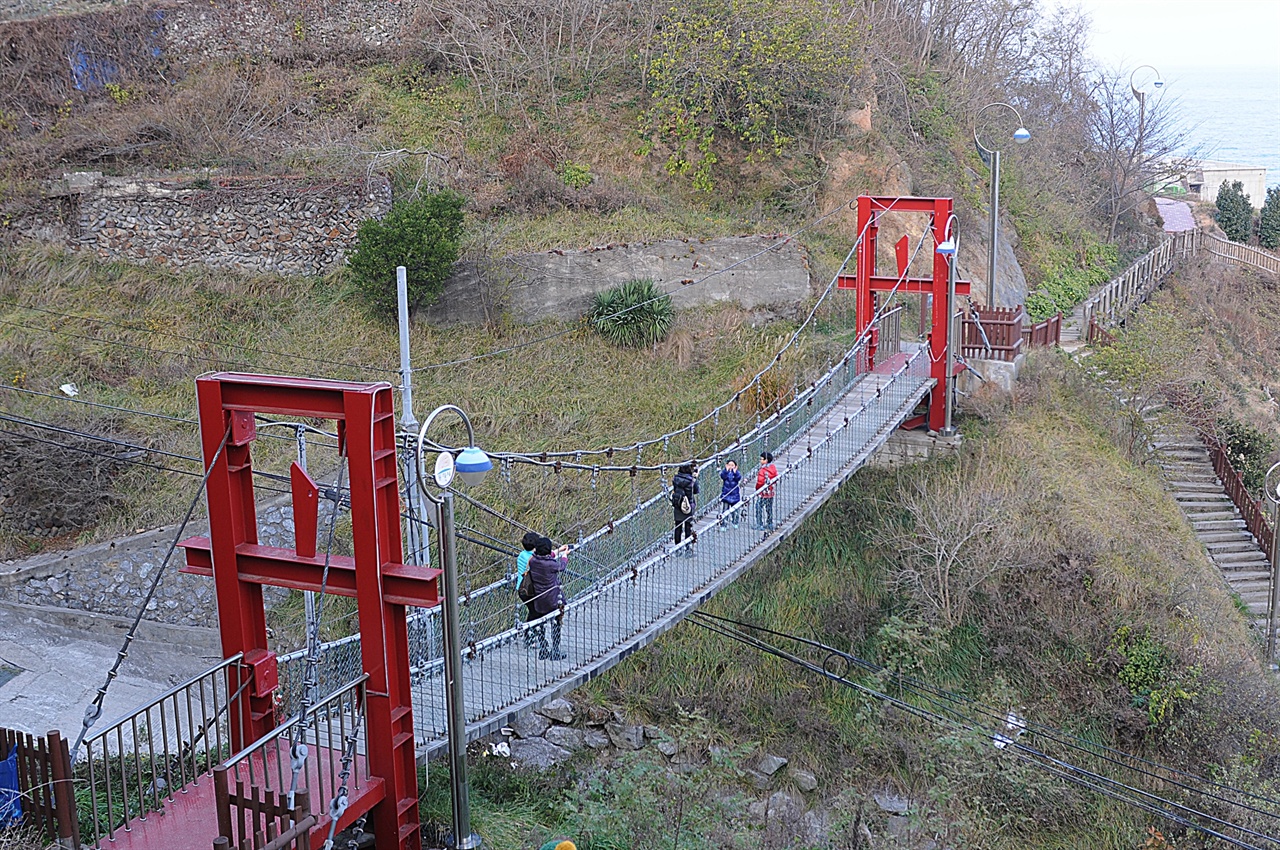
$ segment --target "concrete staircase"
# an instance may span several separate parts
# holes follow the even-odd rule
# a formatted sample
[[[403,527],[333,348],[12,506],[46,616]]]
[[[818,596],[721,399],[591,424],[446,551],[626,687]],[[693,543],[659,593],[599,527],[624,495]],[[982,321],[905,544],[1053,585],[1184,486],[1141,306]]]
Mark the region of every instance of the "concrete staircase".
[[[1156,435],[1152,445],[1166,481],[1166,486],[1189,521],[1195,534],[1223,575],[1228,585],[1248,609],[1253,626],[1265,633],[1270,589],[1270,564],[1245,524],[1215,473],[1207,451],[1197,435],[1188,427],[1157,423]]]

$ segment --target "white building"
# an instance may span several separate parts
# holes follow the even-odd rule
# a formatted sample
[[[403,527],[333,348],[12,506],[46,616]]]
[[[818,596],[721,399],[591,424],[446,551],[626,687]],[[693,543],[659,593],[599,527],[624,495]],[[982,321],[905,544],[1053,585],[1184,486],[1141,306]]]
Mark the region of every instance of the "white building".
[[[1212,202],[1216,199],[1219,190],[1224,181],[1229,184],[1239,181],[1243,184],[1244,191],[1255,209],[1260,209],[1265,201],[1266,191],[1266,168],[1258,166],[1211,161],[1199,161],[1193,163],[1185,178],[1186,187],[1189,193],[1203,201]]]

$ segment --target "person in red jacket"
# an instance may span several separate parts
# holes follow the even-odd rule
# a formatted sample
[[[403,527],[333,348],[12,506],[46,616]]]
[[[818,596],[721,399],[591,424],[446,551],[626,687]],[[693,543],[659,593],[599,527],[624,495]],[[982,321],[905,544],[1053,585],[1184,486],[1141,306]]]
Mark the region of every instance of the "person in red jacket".
[[[774,508],[775,486],[773,482],[778,478],[778,471],[773,462],[773,456],[771,452],[765,451],[760,455],[760,466],[756,480],[756,529],[770,531],[774,530]]]

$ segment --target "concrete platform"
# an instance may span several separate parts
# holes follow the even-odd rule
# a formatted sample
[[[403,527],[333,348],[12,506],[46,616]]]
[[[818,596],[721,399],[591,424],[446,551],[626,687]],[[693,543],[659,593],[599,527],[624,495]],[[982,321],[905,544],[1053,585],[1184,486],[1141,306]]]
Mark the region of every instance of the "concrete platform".
[[[0,685],[0,725],[40,735],[56,728],[73,743],[81,728],[84,713],[116,658],[129,623],[120,618],[62,609],[0,603],[0,665],[18,669],[17,675]],[[162,694],[165,690],[209,668],[221,659],[215,630],[144,623],[107,695],[97,728]]]

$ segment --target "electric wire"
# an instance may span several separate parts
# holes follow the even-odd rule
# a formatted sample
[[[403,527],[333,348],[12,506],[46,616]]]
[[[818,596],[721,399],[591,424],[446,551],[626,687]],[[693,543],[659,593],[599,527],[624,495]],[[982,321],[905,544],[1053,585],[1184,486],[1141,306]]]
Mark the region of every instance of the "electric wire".
[[[990,735],[990,730],[979,729],[976,725],[965,725],[943,715],[936,713],[844,677],[786,651],[714,621],[700,619],[701,612],[694,612],[689,619],[704,628],[767,653],[841,684],[893,705],[913,715],[949,726],[959,726],[964,729]],[[1089,780],[1096,779],[1186,810],[1205,818],[1227,824],[1230,828],[1257,835],[1246,827],[1230,823],[1138,789],[1057,760],[1052,761],[1084,776],[1075,776],[1063,771],[1063,778],[1101,792],[1187,827],[1228,842],[1245,850],[1263,850],[1258,847],[1143,801],[1125,797],[1117,791],[1100,789]],[[1033,764],[1044,767],[1045,763],[1027,755],[1046,755],[1015,741],[1010,744],[1019,756]],[[1259,836],[1274,842],[1269,836]]]
[[[1280,800],[1259,795],[1133,755],[1054,727],[1026,720],[1026,728],[1056,743],[1145,776],[1275,820],[1280,820],[1280,814],[1206,792],[1202,789],[1169,778],[1152,770],[1159,770],[1275,806],[1280,807]],[[963,705],[997,722],[1004,722],[1006,713],[959,694],[954,693],[901,673],[893,673],[895,681],[938,705],[939,701]],[[865,671],[876,674],[885,670],[878,665],[813,640],[699,611],[700,616],[708,617],[792,641],[838,656]],[[1149,770],[1124,763],[1121,758],[1137,761],[1153,769]]]
[[[185,340],[189,342],[265,355],[283,357],[329,366],[339,366],[367,372],[382,373],[393,373],[398,370],[360,364],[356,364],[304,355],[224,342],[131,325],[104,319],[62,312],[26,304],[20,304],[15,301],[3,305],[14,309],[30,311],[118,328],[134,332]]]
[[[66,428],[37,420],[32,420],[7,414],[0,413],[0,420],[59,433],[69,436],[78,437],[121,447],[148,454],[154,454],[195,463],[199,463],[201,458],[160,449],[146,447],[103,436]]]
[[[698,285],[783,246],[802,234],[816,227],[829,218],[851,207],[857,198],[853,198],[838,205],[831,210],[753,255],[748,256],[725,267],[714,271],[684,286],[681,290]],[[580,320],[571,328],[501,349],[454,360],[412,368],[412,372],[432,370],[460,365],[510,353],[578,332],[584,329],[586,323]],[[662,295],[627,307],[601,318],[606,319],[617,318],[631,311],[654,302],[666,296]]]
[[[253,364],[228,358],[203,356],[196,354],[156,348],[103,338],[92,337],[57,328],[49,329],[16,323],[5,319],[0,319],[0,323],[31,332],[38,331],[48,334],[52,333],[86,341],[120,347],[143,352],[150,355],[165,355],[184,358],[197,362],[219,365],[229,365],[252,370],[258,368]]]
[[[863,669],[873,672],[889,672],[878,666],[814,641],[727,618],[695,611],[690,619],[705,628],[779,657],[845,685],[891,703],[913,714],[938,722],[958,724],[965,728],[990,734],[990,729],[980,729],[976,721],[960,712],[952,712],[952,717],[933,712],[833,673],[825,664],[820,666],[752,637],[739,629],[744,628],[795,641],[857,663]],[[1053,768],[1067,779],[1075,781],[1079,778],[1067,774],[1073,772],[1093,781],[1116,787],[1265,841],[1280,845],[1280,840],[1207,813],[1198,810],[1064,761],[1020,742],[1010,740],[1010,745],[1043,761],[1031,760],[1037,765]],[[1147,809],[1181,824],[1245,848],[1256,847],[1203,825],[1189,821],[1168,810]],[[1183,786],[1187,790],[1216,801],[1272,817],[1276,815],[1194,788]],[[903,687],[909,679],[895,673],[890,673],[897,683]],[[1125,798],[1126,802],[1146,808],[1144,801]],[[1108,793],[1103,787],[1083,782],[1094,790]],[[1004,722],[1004,713],[993,713],[997,722]],[[1162,781],[1168,780],[1155,774],[1144,774]],[[1254,796],[1238,789],[1230,789],[1239,793]]]

